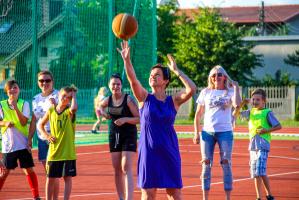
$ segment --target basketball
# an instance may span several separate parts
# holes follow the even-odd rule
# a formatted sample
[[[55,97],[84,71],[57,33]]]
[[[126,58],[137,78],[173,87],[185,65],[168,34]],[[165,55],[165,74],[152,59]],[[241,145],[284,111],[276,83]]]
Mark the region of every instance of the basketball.
[[[113,32],[115,35],[117,37],[124,40],[127,40],[131,38],[137,33],[138,27],[137,21],[132,15],[125,13],[120,13],[114,17],[112,24],[112,28]]]

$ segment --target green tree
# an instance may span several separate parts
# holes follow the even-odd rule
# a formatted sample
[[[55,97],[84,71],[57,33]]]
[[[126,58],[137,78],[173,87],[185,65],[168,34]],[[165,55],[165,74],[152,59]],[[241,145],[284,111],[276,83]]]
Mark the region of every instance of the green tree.
[[[163,62],[166,54],[169,53],[173,54],[172,53],[174,52],[174,48],[173,39],[175,36],[174,28],[178,19],[178,17],[174,14],[176,13],[178,9],[178,5],[176,0],[171,0],[160,6],[157,9],[157,31],[157,46],[158,58],[158,62]]]
[[[290,77],[290,74],[286,72],[282,73],[281,70],[277,70],[274,77],[273,78],[270,74],[266,74],[262,80],[256,80],[251,84],[254,86],[285,86],[298,85],[298,81],[294,80],[293,81]]]
[[[262,67],[260,56],[253,53],[251,51],[253,44],[245,43],[242,39],[244,33],[241,29],[237,28],[232,24],[224,21],[218,12],[215,10],[205,8],[199,10],[198,14],[194,14],[194,21],[184,17],[181,18],[175,29],[174,46],[176,52],[174,55],[178,64],[182,66],[182,68],[198,86],[206,86],[208,74],[212,67],[216,65],[220,65],[224,67],[233,80],[238,81],[240,85],[245,86],[253,81],[252,70],[257,66]],[[176,85],[177,80],[173,80],[173,84]]]
[[[284,62],[290,65],[296,66],[299,67],[299,49],[297,50],[292,54],[287,55],[287,58],[284,59]]]

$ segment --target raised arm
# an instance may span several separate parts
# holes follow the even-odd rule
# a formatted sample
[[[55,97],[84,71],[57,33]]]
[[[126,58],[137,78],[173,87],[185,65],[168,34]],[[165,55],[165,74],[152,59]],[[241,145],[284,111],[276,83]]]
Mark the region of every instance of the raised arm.
[[[72,116],[71,117],[73,118],[78,108],[76,96],[76,91],[74,91],[76,90],[72,91],[72,98],[71,102],[70,111]]]
[[[28,118],[22,113],[23,112],[19,110],[17,106],[17,100],[13,99],[15,100],[11,100],[9,99],[8,101],[13,107],[16,112],[18,118],[22,126],[25,126],[27,124],[28,120]],[[24,110],[25,108],[25,103],[24,105]],[[28,108],[29,110],[29,105]]]
[[[242,100],[239,106],[235,107],[235,109],[232,114],[236,119],[240,114],[240,111],[242,108],[243,107],[250,102],[250,99],[246,99]]]
[[[235,108],[240,106],[242,99],[240,93],[238,82],[235,81],[231,81],[231,83],[234,89],[234,95],[232,99],[232,104],[234,108],[235,106]]]
[[[136,75],[135,71],[131,62],[130,55],[130,48],[127,41],[123,41],[121,44],[121,50],[119,49],[117,49],[118,51],[121,55],[123,60],[126,73],[127,77],[134,95],[138,102],[140,103],[144,102],[148,94],[148,92],[143,87],[137,78]]]
[[[180,70],[179,70],[173,57],[169,54],[167,56],[169,60],[168,66],[171,71],[181,80],[185,88],[173,95],[173,96],[174,103],[177,111],[180,106],[180,105],[187,101],[196,91],[196,86],[192,80]]]

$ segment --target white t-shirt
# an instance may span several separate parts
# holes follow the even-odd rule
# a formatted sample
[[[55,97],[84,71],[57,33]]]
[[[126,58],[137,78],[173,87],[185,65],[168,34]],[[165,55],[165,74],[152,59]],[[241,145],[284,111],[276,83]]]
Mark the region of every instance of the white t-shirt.
[[[234,94],[234,90],[233,89],[225,90],[216,90],[206,88],[201,91],[199,96],[196,102],[200,105],[204,105],[205,108],[204,119],[203,131],[212,132],[218,132],[231,131],[232,129],[232,98]]]
[[[2,153],[9,153],[14,152],[20,150],[26,149],[27,147],[28,142],[28,138],[23,135],[19,130],[14,127],[10,128],[7,128],[5,132],[2,134]],[[28,102],[26,100],[24,103],[23,110],[21,111],[25,117],[29,119],[30,115],[30,107]],[[0,108],[0,118],[3,119],[3,111],[1,105]]]
[[[58,91],[56,90],[54,90],[51,94],[45,97],[44,96],[43,97],[41,93],[35,96],[34,97],[32,101],[32,109],[35,116],[37,120],[37,124],[39,123],[41,119],[52,105],[49,99],[52,98],[54,98],[56,103],[58,103]],[[47,140],[41,134],[38,129],[37,130],[36,128],[38,137],[42,140]],[[50,132],[50,126],[49,121],[44,127],[47,132]]]

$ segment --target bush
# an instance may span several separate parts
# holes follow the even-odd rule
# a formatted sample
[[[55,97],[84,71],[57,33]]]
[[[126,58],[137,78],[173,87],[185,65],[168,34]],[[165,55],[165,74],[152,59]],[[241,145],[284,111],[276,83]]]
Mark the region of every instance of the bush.
[[[299,121],[299,96],[298,96],[296,105],[295,116],[294,120],[297,121]]]

